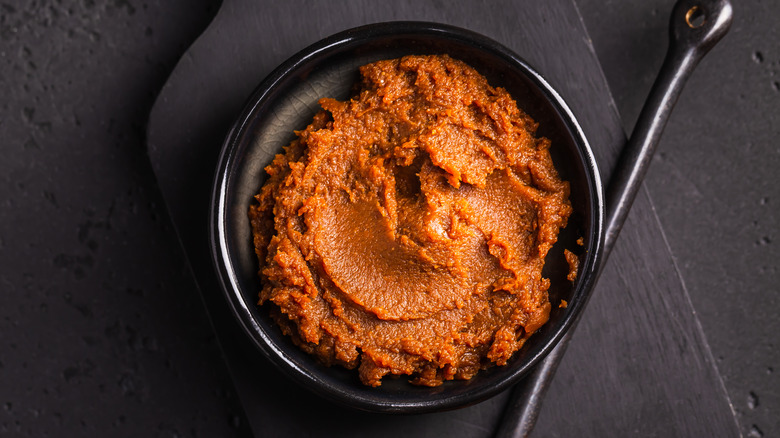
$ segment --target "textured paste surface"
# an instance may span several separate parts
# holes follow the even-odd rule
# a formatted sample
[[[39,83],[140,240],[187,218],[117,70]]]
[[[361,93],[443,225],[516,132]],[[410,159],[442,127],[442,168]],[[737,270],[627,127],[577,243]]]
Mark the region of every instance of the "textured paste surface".
[[[302,348],[327,363],[358,369],[363,384],[379,386],[384,375],[410,375],[412,383],[434,386],[450,379],[469,379],[482,368],[504,364],[549,317],[548,280],[541,276],[545,257],[571,213],[568,183],[560,181],[549,154],[549,140],[533,136],[538,125],[523,112],[505,90],[489,86],[487,80],[466,64],[445,56],[415,56],[363,65],[359,91],[347,102],[321,98],[322,111],[266,169],[269,177],[249,211],[263,285],[259,303],[267,303],[280,327]]]

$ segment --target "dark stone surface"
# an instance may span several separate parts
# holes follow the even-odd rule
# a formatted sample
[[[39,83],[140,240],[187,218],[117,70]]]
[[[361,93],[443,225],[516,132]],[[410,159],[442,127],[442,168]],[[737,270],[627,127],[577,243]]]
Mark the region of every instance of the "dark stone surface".
[[[780,165],[780,34],[777,23],[780,12],[780,2],[749,0],[733,2],[735,19],[730,33],[702,62],[685,89],[667,127],[645,184],[655,206],[680,276],[689,292],[745,437],[780,436],[780,345],[776,339],[780,329],[780,244],[780,186],[777,182]],[[577,0],[627,129],[632,126],[663,59],[664,48],[654,42],[665,38],[672,0],[638,2]]]
[[[230,436],[244,431],[243,420],[204,311],[171,228],[144,150],[144,128],[150,107],[179,56],[207,24],[218,6],[211,2],[41,1],[0,3],[0,149],[0,407],[0,436]]]
[[[168,220],[145,155],[142,130],[153,100],[181,53],[206,25],[218,6],[217,1],[104,1],[0,2],[0,182],[0,436],[225,436],[247,432],[205,315]],[[647,187],[676,262],[676,268],[690,294],[746,437],[780,435],[780,350],[775,340],[780,324],[777,238],[780,189],[774,180],[780,160],[777,139],[780,128],[780,55],[775,20],[780,14],[780,3],[748,0],[738,2],[733,32],[702,63],[678,104],[649,175]],[[627,127],[632,125],[661,61],[671,0],[636,2],[581,0],[577,1]]]

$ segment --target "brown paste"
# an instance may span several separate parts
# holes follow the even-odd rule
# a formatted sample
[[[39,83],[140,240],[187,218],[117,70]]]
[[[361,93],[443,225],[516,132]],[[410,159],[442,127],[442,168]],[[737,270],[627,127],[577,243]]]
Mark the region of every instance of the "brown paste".
[[[564,255],[566,260],[569,267],[569,271],[567,275],[567,280],[574,282],[577,277],[579,265],[579,260],[578,256],[569,250],[564,248]]]
[[[377,62],[359,68],[363,79],[355,96],[346,103],[327,98],[319,100],[323,110],[266,169],[269,177],[249,211],[263,285],[259,304],[269,303],[275,320],[297,345],[327,364],[356,368],[364,385],[379,386],[384,375],[409,375],[413,384],[436,386],[449,379],[468,379],[492,364],[503,365],[548,318],[551,306],[548,297],[549,281],[541,276],[544,259],[571,213],[568,182],[560,181],[549,154],[550,141],[533,136],[538,125],[520,109],[504,89],[490,87],[485,79],[465,63],[443,56],[413,56]]]

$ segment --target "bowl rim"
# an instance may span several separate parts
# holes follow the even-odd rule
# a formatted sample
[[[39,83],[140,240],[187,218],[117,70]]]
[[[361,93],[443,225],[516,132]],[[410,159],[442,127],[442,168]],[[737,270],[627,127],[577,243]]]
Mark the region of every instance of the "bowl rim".
[[[475,32],[451,25],[420,21],[391,21],[355,27],[327,37],[299,51],[277,67],[255,88],[225,138],[216,167],[209,211],[209,241],[213,264],[219,284],[233,314],[254,345],[278,368],[298,383],[315,393],[346,406],[374,412],[397,413],[423,413],[457,408],[483,401],[517,382],[553,349],[578,318],[591,294],[601,265],[604,234],[604,200],[602,183],[595,157],[580,124],[562,97],[548,81],[519,56],[498,42]],[[544,95],[562,118],[580,151],[588,181],[588,191],[595,205],[591,205],[590,218],[593,228],[580,267],[580,272],[566,312],[548,340],[538,352],[526,360],[499,383],[475,390],[467,395],[442,396],[404,401],[386,400],[380,397],[366,397],[322,379],[295,360],[282,349],[277,347],[255,318],[250,307],[257,307],[256,302],[248,302],[242,293],[237,271],[230,253],[230,243],[226,225],[227,200],[230,188],[232,164],[237,160],[236,151],[257,110],[272,98],[274,89],[287,78],[306,68],[308,64],[324,57],[379,38],[399,35],[441,38],[473,46],[496,56],[524,74]]]

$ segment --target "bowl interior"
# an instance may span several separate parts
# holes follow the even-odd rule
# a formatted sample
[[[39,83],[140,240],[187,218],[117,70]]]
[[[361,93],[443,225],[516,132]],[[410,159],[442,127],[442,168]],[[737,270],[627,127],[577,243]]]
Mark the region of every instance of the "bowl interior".
[[[254,93],[225,143],[216,178],[212,219],[212,240],[217,271],[236,316],[258,348],[295,380],[323,396],[356,408],[385,412],[421,412],[453,408],[478,402],[500,391],[516,381],[552,348],[587,298],[598,258],[602,223],[602,199],[594,160],[586,141],[573,117],[561,99],[543,79],[515,55],[491,40],[461,29],[427,23],[388,23],[350,30],[322,41],[297,54],[269,76]],[[358,67],[372,61],[395,58],[411,54],[446,54],[466,62],[486,77],[491,85],[505,87],[524,110],[541,125],[537,134],[551,139],[554,163],[562,177],[570,182],[574,212],[546,261],[544,275],[551,280],[550,299],[553,305],[549,322],[529,339],[523,349],[517,352],[506,366],[489,368],[468,381],[452,381],[435,388],[413,386],[404,379],[385,378],[380,388],[363,387],[354,371],[324,366],[297,348],[278,328],[267,314],[267,310],[256,305],[260,284],[247,213],[253,197],[266,179],[264,168],[282,148],[294,139],[293,131],[305,128],[319,109],[318,99],[325,96],[346,100],[359,75]],[[573,286],[566,278],[569,268],[562,254],[565,247],[581,257],[578,279]],[[558,307],[562,299],[569,303],[567,308]],[[584,238],[584,246],[578,246],[576,239]]]

